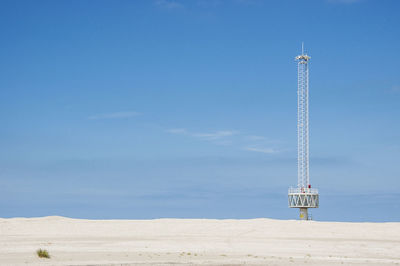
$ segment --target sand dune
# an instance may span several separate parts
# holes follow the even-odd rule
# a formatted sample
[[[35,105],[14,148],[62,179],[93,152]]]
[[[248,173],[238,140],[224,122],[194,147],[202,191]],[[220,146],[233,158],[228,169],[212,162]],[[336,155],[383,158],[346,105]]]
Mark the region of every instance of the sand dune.
[[[400,265],[400,223],[349,223],[261,219],[243,220],[177,219],[133,220],[87,220],[58,217],[46,217],[42,218],[22,218],[0,219],[0,265],[183,265]],[[39,259],[35,253],[38,248],[47,249],[52,257],[48,259]]]

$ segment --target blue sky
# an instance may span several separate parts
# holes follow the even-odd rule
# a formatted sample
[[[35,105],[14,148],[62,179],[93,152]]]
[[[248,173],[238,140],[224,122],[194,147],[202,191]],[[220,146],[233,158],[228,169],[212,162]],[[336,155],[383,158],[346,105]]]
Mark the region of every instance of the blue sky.
[[[346,221],[400,221],[400,76],[398,63],[400,59],[400,2],[395,0],[311,0],[307,1],[209,0],[100,1],[1,1],[0,16],[0,124],[0,217],[59,215],[84,218],[125,218],[138,219],[168,217],[197,218],[247,218],[266,217],[282,219],[296,219],[299,211],[287,208],[287,187],[297,185],[296,151],[297,71],[294,57],[300,53],[302,40],[310,57],[310,175],[312,186],[320,189],[320,208],[312,212],[315,219]]]

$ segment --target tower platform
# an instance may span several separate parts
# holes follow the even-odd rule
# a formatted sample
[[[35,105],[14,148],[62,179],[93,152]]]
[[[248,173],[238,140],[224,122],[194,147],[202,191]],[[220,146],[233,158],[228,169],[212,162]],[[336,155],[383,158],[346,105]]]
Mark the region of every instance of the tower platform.
[[[308,208],[318,208],[319,206],[319,198],[318,189],[310,188],[289,188],[288,194],[288,198],[289,208],[299,208],[300,210],[300,219],[304,220],[308,220]]]

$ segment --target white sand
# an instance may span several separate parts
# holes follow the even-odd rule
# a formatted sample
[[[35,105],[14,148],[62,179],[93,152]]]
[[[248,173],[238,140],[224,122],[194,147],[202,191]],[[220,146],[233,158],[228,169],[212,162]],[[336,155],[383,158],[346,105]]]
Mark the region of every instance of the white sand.
[[[264,219],[242,220],[176,219],[141,220],[84,220],[59,217],[46,217],[42,218],[22,218],[0,219],[0,265],[184,265],[338,265],[400,265],[400,223],[343,223],[311,221],[307,222]],[[39,259],[35,253],[38,248],[48,249],[52,259]]]

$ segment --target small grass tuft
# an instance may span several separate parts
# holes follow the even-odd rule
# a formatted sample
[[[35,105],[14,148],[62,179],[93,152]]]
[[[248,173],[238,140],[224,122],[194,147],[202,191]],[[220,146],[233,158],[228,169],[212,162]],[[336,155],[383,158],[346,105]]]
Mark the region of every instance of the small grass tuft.
[[[43,258],[50,258],[50,256],[47,250],[43,249],[38,249],[36,252],[38,256],[38,257]]]

